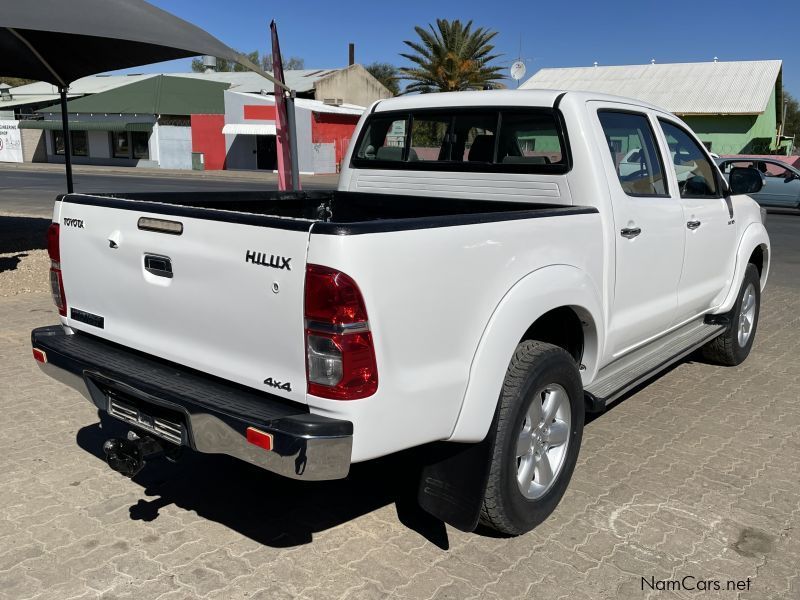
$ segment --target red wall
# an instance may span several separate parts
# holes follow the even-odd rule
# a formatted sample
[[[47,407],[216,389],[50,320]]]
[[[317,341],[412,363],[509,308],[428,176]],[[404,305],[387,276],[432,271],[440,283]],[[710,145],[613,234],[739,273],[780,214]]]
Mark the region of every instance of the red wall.
[[[191,118],[192,140],[192,152],[204,152],[204,170],[220,170],[225,168],[226,151],[225,142],[225,137],[222,132],[225,119],[224,115],[212,114],[192,114]]]
[[[313,113],[312,128],[312,143],[335,143],[335,159],[337,164],[340,164],[347,150],[352,135],[360,117],[356,115],[348,115],[324,113]]]
[[[274,121],[277,119],[276,114],[276,109],[275,105],[244,105],[243,112],[244,119],[249,120],[269,120]]]

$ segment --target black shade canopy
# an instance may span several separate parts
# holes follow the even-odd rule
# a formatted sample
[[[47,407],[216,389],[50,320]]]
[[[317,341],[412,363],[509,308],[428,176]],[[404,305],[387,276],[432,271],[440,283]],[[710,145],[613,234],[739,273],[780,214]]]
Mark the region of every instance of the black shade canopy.
[[[46,81],[62,87],[79,78],[97,73],[199,55],[209,55],[237,62],[276,83],[274,78],[246,58],[203,30],[142,0],[1,0],[0,5],[0,56],[3,60],[2,72],[6,75]]]
[[[4,75],[46,81],[59,87],[61,101],[64,153],[68,193],[73,191],[70,141],[66,101],[68,84],[79,78],[98,73],[198,55],[208,55],[236,62],[272,81],[276,86],[288,91],[288,87],[245,57],[203,30],[142,0],[0,0],[0,56]]]

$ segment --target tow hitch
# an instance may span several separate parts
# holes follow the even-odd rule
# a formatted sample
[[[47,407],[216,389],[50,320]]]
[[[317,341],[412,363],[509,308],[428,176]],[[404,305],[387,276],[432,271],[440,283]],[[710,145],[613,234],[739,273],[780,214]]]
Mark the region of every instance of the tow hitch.
[[[104,442],[103,447],[108,465],[114,470],[131,479],[138,474],[145,465],[148,460],[164,457],[171,461],[177,460],[180,452],[180,447],[174,447],[149,436],[141,436],[133,431],[129,431],[126,438],[110,438]]]

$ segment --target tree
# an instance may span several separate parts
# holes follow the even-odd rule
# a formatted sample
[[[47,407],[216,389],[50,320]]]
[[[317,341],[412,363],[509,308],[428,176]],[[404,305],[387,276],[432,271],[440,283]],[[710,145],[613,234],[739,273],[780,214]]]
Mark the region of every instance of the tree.
[[[0,76],[0,83],[4,83],[12,87],[15,87],[35,82],[35,80],[12,77]]]
[[[419,41],[403,41],[414,53],[400,55],[412,62],[416,66],[400,68],[403,78],[411,81],[404,92],[458,91],[491,88],[496,86],[496,80],[501,77],[502,67],[490,64],[500,56],[493,53],[494,45],[490,43],[498,32],[479,27],[473,30],[471,20],[464,24],[459,20],[437,19],[435,28],[431,23],[427,29],[416,25],[415,31],[419,37]]]
[[[397,68],[389,63],[373,62],[365,67],[367,71],[389,90],[394,95],[400,94],[399,75]]]
[[[216,58],[216,66],[215,70],[218,72],[245,72],[249,70],[245,67],[235,62],[222,58]],[[191,66],[192,72],[204,72],[205,70],[202,58],[196,58],[192,60]],[[260,60],[258,51],[256,50],[249,53],[241,53],[253,63],[258,64]]]
[[[244,55],[254,64],[259,65],[266,71],[272,72],[272,54],[267,54],[261,55],[257,49]],[[247,68],[227,59],[217,58],[217,65],[215,70],[219,72],[247,72]],[[284,70],[304,69],[304,59],[292,56],[284,60],[283,64]],[[192,59],[191,68],[193,72],[204,72],[205,68],[201,58]]]
[[[282,66],[284,70],[301,70],[305,68],[305,63],[303,58],[291,56],[288,59],[284,57]],[[261,59],[261,67],[266,71],[272,72],[273,68],[273,55],[271,54],[264,54]]]
[[[784,136],[794,136],[794,154],[800,153],[800,103],[788,92],[784,90],[784,99],[786,102],[786,113],[783,131]]]

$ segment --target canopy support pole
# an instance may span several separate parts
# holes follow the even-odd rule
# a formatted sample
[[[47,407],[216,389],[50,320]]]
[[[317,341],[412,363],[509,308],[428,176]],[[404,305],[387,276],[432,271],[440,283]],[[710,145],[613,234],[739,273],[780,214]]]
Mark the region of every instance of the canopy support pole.
[[[292,190],[297,192],[300,188],[297,138],[296,124],[295,103],[296,92],[292,89],[286,96],[287,123],[288,127],[289,144],[291,165]]]
[[[71,142],[69,130],[67,107],[67,90],[66,86],[59,87],[61,109],[64,150],[66,176],[67,182],[67,193],[74,193],[73,182],[71,156]]]

